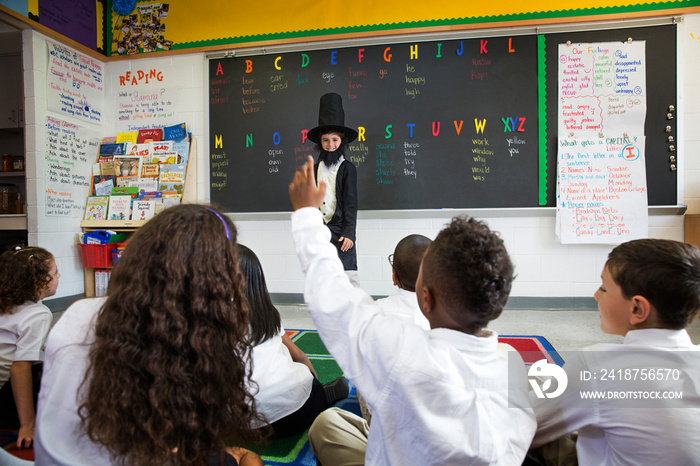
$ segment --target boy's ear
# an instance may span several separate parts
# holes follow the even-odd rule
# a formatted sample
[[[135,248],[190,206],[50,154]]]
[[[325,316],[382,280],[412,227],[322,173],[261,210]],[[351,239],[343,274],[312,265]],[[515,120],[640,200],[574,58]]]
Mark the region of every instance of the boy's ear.
[[[424,286],[423,289],[423,293],[419,295],[423,301],[419,305],[424,314],[433,312],[435,308],[435,297],[432,292],[429,288]]]
[[[631,298],[632,310],[630,316],[630,325],[637,325],[644,324],[648,320],[650,316],[652,311],[652,307],[648,300],[644,297],[640,295],[636,295]]]

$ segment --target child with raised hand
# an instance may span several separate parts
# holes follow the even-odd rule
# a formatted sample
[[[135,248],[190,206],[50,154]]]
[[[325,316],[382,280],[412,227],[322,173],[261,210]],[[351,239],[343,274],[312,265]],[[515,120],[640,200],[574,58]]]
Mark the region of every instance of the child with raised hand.
[[[35,455],[37,464],[78,465],[150,465],[263,464],[258,456],[241,448],[229,449],[231,442],[239,443],[260,440],[261,434],[249,427],[258,416],[248,386],[250,371],[247,362],[250,351],[248,309],[245,298],[245,280],[239,269],[236,242],[237,231],[232,221],[215,207],[185,204],[165,209],[136,232],[113,269],[107,297],[80,300],[69,307],[48,336],[36,425]]]
[[[0,408],[3,412],[1,428],[19,429],[17,443],[17,448],[30,448],[34,437],[36,396],[39,390],[39,382],[45,342],[52,322],[52,313],[40,300],[55,295],[60,277],[53,255],[45,249],[38,247],[18,247],[0,254],[0,385]]]
[[[371,428],[361,417],[332,407],[317,418],[308,433],[311,445],[320,465],[361,464],[379,465],[392,464],[474,464],[513,465],[522,463],[536,428],[534,414],[528,404],[510,406],[510,391],[526,392],[525,368],[521,358],[512,372],[517,375],[509,384],[508,351],[499,346],[496,333],[485,329],[488,323],[499,316],[508,298],[513,278],[513,267],[502,240],[483,223],[472,219],[453,219],[449,226],[439,233],[424,255],[416,284],[418,304],[432,327],[429,333],[411,323],[384,314],[365,292],[351,285],[333,247],[328,242],[330,234],[323,224],[318,207],[324,197],[325,183],[317,187],[311,158],[296,174],[289,188],[293,208],[292,229],[298,255],[305,275],[305,300],[323,341],[346,375],[357,387],[372,410]]]
[[[696,319],[700,310],[700,251],[690,244],[663,239],[639,239],[620,244],[611,251],[601,274],[602,284],[595,293],[603,332],[624,337],[623,344],[600,344],[588,347],[568,358],[564,367],[568,381],[565,390],[557,397],[540,396],[533,390],[531,397],[538,422],[533,448],[538,448],[577,430],[576,451],[579,465],[659,464],[678,465],[697,464],[700,452],[700,346],[694,345],[685,329]],[[658,398],[656,394],[674,394],[681,393],[681,398]],[[595,394],[595,397],[583,397],[582,394]]]
[[[278,310],[274,306],[270,298],[261,264],[254,252],[244,245],[238,244],[240,267],[246,281],[245,292],[250,313],[251,341],[254,346],[251,353],[251,360],[253,367],[251,392],[255,397],[257,411],[263,415],[270,424],[276,437],[284,437],[305,431],[320,413],[348,395],[349,391],[347,380],[341,377],[323,385],[318,381],[316,372],[307,356],[294,344],[283,328]],[[262,427],[264,423],[257,422],[254,427]]]

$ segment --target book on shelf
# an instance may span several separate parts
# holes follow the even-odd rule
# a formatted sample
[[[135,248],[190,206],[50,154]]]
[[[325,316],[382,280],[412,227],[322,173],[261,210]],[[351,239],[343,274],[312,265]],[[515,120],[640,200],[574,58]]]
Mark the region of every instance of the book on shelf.
[[[141,178],[152,178],[157,180],[159,176],[160,164],[156,163],[143,163],[142,166]]]
[[[146,143],[153,141],[158,141],[162,140],[163,134],[163,128],[155,128],[153,129],[142,129],[138,130],[137,140],[137,144]]]
[[[109,197],[108,220],[129,220],[131,213],[131,205],[132,197],[129,195],[113,195]]]
[[[142,178],[137,181],[130,182],[130,186],[136,188],[139,193],[144,192],[150,192],[158,190],[158,183],[156,179],[152,178]]]
[[[181,196],[183,193],[184,187],[184,183],[180,182],[178,183],[159,183],[159,187],[158,189],[162,192],[167,193],[174,192]]]
[[[163,140],[172,140],[179,141],[187,136],[186,125],[185,123],[181,123],[176,125],[170,126],[163,128]]]
[[[100,156],[105,156],[124,155],[126,148],[126,144],[122,143],[104,143],[100,144],[99,151]]]
[[[88,196],[86,204],[86,208],[84,218],[84,220],[105,220],[107,217],[109,198],[109,196]]]
[[[141,171],[141,166],[143,159],[138,156],[114,156],[114,164],[117,176],[138,176]]]
[[[133,203],[132,216],[132,220],[147,220],[153,218],[155,214],[155,208],[157,200],[156,198],[147,198],[149,199],[134,200]]]
[[[178,153],[179,159],[178,163],[183,164],[187,164],[189,155],[190,145],[191,137],[192,139],[191,133],[188,133],[188,137],[182,139],[178,141],[173,141],[173,150]]]
[[[139,191],[137,187],[127,186],[121,187],[114,187],[112,190],[111,195],[129,195],[133,199],[137,198]]]
[[[163,164],[160,166],[159,181],[161,183],[175,183],[184,184],[185,171],[186,167],[184,164]],[[162,191],[164,189],[159,189]]]
[[[150,143],[143,143],[139,144],[134,144],[129,147],[127,151],[126,155],[131,156],[137,156],[141,158],[145,161],[149,161],[150,157]]]
[[[163,193],[159,191],[150,191],[146,192],[139,192],[138,199],[155,199],[159,202],[163,195]]]
[[[116,138],[116,142],[119,143],[127,142],[128,143],[136,144],[138,139],[138,132],[125,132],[121,133],[118,133]]]
[[[103,176],[102,174],[98,176],[93,176],[93,195],[99,196],[110,195],[112,191],[112,189],[116,184],[116,176],[114,175]]]
[[[131,175],[127,176],[118,176],[116,179],[116,183],[117,187],[126,187],[130,186],[130,182],[131,183],[138,180],[138,176],[136,175]]]

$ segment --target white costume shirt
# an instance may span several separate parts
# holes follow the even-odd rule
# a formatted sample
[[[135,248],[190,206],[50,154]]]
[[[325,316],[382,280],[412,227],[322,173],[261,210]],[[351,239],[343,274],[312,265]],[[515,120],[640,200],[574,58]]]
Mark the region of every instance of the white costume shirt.
[[[37,465],[49,465],[84,466],[119,464],[100,446],[93,443],[79,431],[80,419],[78,415],[78,392],[86,371],[90,346],[94,339],[94,319],[106,298],[92,298],[78,301],[69,307],[61,317],[51,331],[47,340],[42,379],[38,403],[35,432],[35,461]]]
[[[319,184],[323,180],[326,185],[326,190],[324,199],[320,209],[323,215],[324,223],[330,222],[336,210],[336,180],[340,165],[346,159],[341,155],[338,161],[333,165],[329,167],[323,162],[318,163],[317,179]]]
[[[306,275],[305,296],[311,315],[323,341],[346,375],[357,386],[373,413],[365,459],[367,465],[448,464],[520,465],[525,456],[536,428],[534,414],[530,408],[508,408],[508,367],[506,355],[501,352],[494,332],[487,337],[478,337],[447,329],[436,329],[426,332],[417,326],[384,314],[366,293],[350,284],[334,247],[329,242],[331,232],[324,226],[318,209],[304,208],[292,213],[292,227],[298,256]],[[518,389],[527,390],[524,364],[521,379],[516,378]]]
[[[580,401],[580,391],[599,390],[606,392],[631,390],[631,383],[617,377],[601,381],[602,368],[608,371],[624,370],[638,365],[633,361],[640,359],[650,361],[650,353],[654,351],[667,352],[663,357],[674,358],[683,352],[700,352],[700,347],[694,346],[685,330],[643,329],[628,332],[622,344],[602,344],[590,346],[566,362],[564,368],[568,375],[568,385],[563,394],[557,398],[540,400],[531,395],[539,426],[532,446],[537,447],[559,438],[578,429],[577,451],[578,461],[581,466],[620,465],[685,465],[698,464],[700,456],[700,405],[696,408],[644,408],[641,400],[632,408],[620,407],[620,400],[606,399],[586,400],[585,405]],[[582,370],[597,371],[596,378],[584,383],[579,376]],[[700,355],[686,353],[682,360],[698,360]],[[664,384],[651,382],[648,386],[650,390],[658,389]],[[698,378],[698,367],[693,367],[695,378],[695,387],[700,386]]]
[[[52,321],[52,313],[41,301],[37,302],[28,301],[14,308],[11,314],[0,315],[0,388],[6,383],[10,376],[10,368],[14,361],[26,361],[37,362],[43,359],[44,346]]]
[[[293,361],[288,349],[282,342],[283,328],[279,334],[255,346],[252,351],[253,371],[252,380],[256,382],[259,386],[251,385],[250,389],[255,398],[257,411],[265,416],[270,423],[277,421],[301,408],[310,396],[314,376],[307,366]],[[261,427],[265,423],[260,423],[253,427]]]
[[[430,331],[430,325],[427,319],[420,310],[415,292],[399,288],[396,294],[375,301],[378,306],[381,307],[385,314],[394,316],[408,322],[414,323],[426,331]]]

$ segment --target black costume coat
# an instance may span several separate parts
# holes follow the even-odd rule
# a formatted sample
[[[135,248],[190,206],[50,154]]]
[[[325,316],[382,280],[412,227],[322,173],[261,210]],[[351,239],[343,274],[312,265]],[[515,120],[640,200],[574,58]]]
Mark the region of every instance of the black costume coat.
[[[336,248],[345,270],[357,270],[356,239],[357,208],[358,204],[357,197],[357,171],[355,166],[351,162],[344,160],[339,167],[336,178],[335,195],[336,193],[336,206],[334,214],[330,221],[326,224],[331,232],[331,241]],[[341,243],[338,241],[340,237],[346,237],[353,241],[354,244],[352,248],[345,252],[341,251]],[[318,162],[314,166],[314,175],[316,176],[318,172]]]

